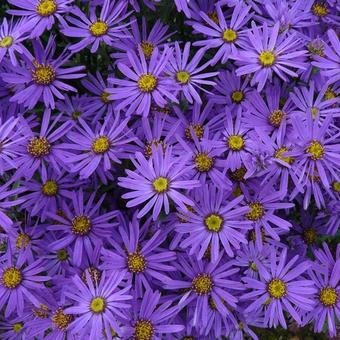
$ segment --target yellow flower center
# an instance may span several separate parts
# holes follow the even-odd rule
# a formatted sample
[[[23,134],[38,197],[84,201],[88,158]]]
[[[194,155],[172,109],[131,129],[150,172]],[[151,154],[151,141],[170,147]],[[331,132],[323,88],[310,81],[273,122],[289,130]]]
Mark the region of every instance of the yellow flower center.
[[[52,317],[52,321],[57,327],[59,329],[63,331],[65,331],[71,322],[73,318],[72,315],[66,314],[64,312],[62,308],[60,306],[56,311]]]
[[[36,7],[36,10],[39,15],[46,17],[54,14],[57,10],[57,5],[55,0],[40,0]]]
[[[111,102],[110,98],[109,100],[110,93],[104,91],[101,95],[100,97],[102,102],[105,104],[107,104]]]
[[[315,140],[313,140],[309,145],[306,150],[306,153],[312,154],[309,157],[313,160],[319,160],[323,158],[324,156],[325,151],[324,148],[321,143]]]
[[[278,128],[280,125],[282,121],[286,115],[286,113],[284,111],[280,110],[275,110],[270,114],[268,118],[268,122],[274,127]]]
[[[327,307],[334,307],[337,302],[338,302],[338,297],[339,297],[337,292],[334,288],[330,287],[325,287],[327,288],[322,288],[319,295],[319,299],[322,304]]]
[[[197,138],[200,139],[203,137],[204,133],[204,126],[198,123],[192,123],[188,125],[185,130],[185,136],[187,140],[193,141],[192,134],[192,130]]]
[[[92,225],[91,221],[87,216],[81,215],[79,216],[77,216],[72,219],[72,232],[77,235],[83,236],[88,234],[90,231],[92,227]]]
[[[102,154],[108,151],[110,147],[110,142],[107,136],[101,136],[97,138],[92,142],[92,151],[96,154]]]
[[[54,68],[50,65],[45,65],[34,62],[35,69],[32,72],[32,78],[35,83],[39,85],[49,85],[55,80],[56,74]]]
[[[14,267],[9,267],[3,271],[2,280],[3,285],[7,288],[9,289],[13,289],[19,286],[23,279],[21,271],[18,268]]]
[[[23,323],[14,323],[12,327],[14,332],[17,333],[19,333],[23,327]]]
[[[152,324],[149,320],[138,320],[135,325],[134,335],[133,339],[138,340],[151,340],[153,336],[154,332],[154,328]]]
[[[206,274],[200,274],[194,278],[192,282],[192,289],[196,294],[201,295],[209,294],[212,290],[213,286],[213,282],[210,276]]]
[[[208,16],[214,23],[219,24],[219,22],[217,12],[213,11],[214,12],[210,12],[207,14]]]
[[[31,240],[29,235],[24,233],[19,233],[16,240],[16,246],[18,249],[25,248],[27,247],[30,241]]]
[[[180,71],[176,73],[176,79],[179,83],[184,84],[185,84],[189,83],[190,79],[190,74],[188,72],[184,71]]]
[[[313,107],[311,108],[312,118],[315,119],[319,111],[320,110],[316,107]]]
[[[75,120],[76,120],[81,116],[82,112],[78,111],[74,111],[72,114],[72,119]]]
[[[195,156],[194,160],[196,168],[199,172],[207,172],[213,167],[214,163],[214,159],[210,157],[205,153],[199,153]]]
[[[169,186],[169,182],[167,178],[161,176],[157,178],[152,182],[152,183],[154,190],[159,194],[164,192],[168,190]]]
[[[325,92],[324,96],[326,100],[328,100],[333,99],[337,97],[337,93],[330,87],[329,86]]]
[[[283,297],[286,293],[286,285],[282,280],[278,279],[272,279],[268,284],[267,290],[271,298],[279,299]]]
[[[61,249],[57,251],[57,256],[58,260],[63,261],[67,260],[69,257],[68,253],[66,249]]]
[[[128,255],[127,262],[128,268],[130,272],[135,273],[139,273],[144,272],[144,271],[146,267],[146,261],[143,255],[139,254],[140,253],[136,252]]]
[[[313,12],[315,16],[322,17],[326,16],[329,12],[329,10],[325,2],[317,2],[319,3],[315,3],[312,7],[312,12]]]
[[[289,149],[285,147],[282,147],[275,151],[274,157],[278,159],[291,165],[292,164],[293,164],[295,160],[294,157],[288,156],[284,156],[285,153],[289,151]]]
[[[7,48],[11,46],[13,42],[13,38],[10,36],[7,36],[3,37],[0,41],[0,47],[3,48]]]
[[[263,67],[268,67],[272,66],[275,62],[276,58],[275,54],[272,51],[266,50],[262,52],[261,52],[259,56],[259,60]]]
[[[87,268],[82,272],[81,277],[83,281],[83,282],[87,284],[87,280],[86,273],[89,273],[91,279],[93,283],[93,284],[97,284],[100,281],[101,277],[101,271],[98,269],[92,266],[91,266]]]
[[[56,181],[52,180],[47,180],[42,186],[42,193],[47,196],[55,196],[57,194],[58,190],[58,186]]]
[[[336,192],[340,192],[340,182],[336,181],[335,180],[332,184],[332,190]]]
[[[262,218],[264,214],[264,209],[263,205],[259,202],[253,202],[248,205],[250,209],[250,210],[246,215],[247,220],[256,221]]]
[[[141,75],[138,81],[138,86],[141,91],[144,92],[148,93],[153,91],[156,88],[157,84],[157,78],[151,74],[145,74]]]
[[[36,158],[41,158],[48,155],[50,152],[51,146],[46,137],[34,137],[28,142],[27,147],[27,152],[31,155]]]
[[[106,34],[108,30],[108,25],[104,22],[100,20],[98,20],[90,25],[89,28],[90,31],[93,36],[98,37],[102,36]]]
[[[242,167],[233,171],[229,171],[228,176],[229,174],[230,179],[234,180],[232,181],[242,182],[244,181],[244,177],[247,171],[248,170],[244,167]]]
[[[207,229],[212,232],[219,232],[221,229],[223,225],[223,218],[220,216],[216,214],[210,214],[205,218],[204,223]]]
[[[45,319],[49,317],[50,312],[49,307],[43,304],[39,304],[41,305],[38,307],[33,307],[32,310],[34,316],[41,319]]]
[[[237,32],[232,29],[226,29],[223,33],[223,40],[228,43],[230,43],[234,42],[237,38],[238,37]]]
[[[228,146],[231,150],[235,151],[239,151],[243,149],[245,144],[244,139],[241,135],[230,135],[228,139]]]
[[[242,91],[240,90],[236,90],[231,93],[231,100],[235,103],[239,103],[243,101],[244,97],[244,95]]]
[[[160,146],[161,146],[163,150],[164,153],[166,148],[166,144],[165,142],[161,140],[154,139],[150,142],[148,142],[145,144],[144,153],[145,156],[148,160],[152,155],[152,146],[155,146],[157,149],[159,145]]]
[[[308,228],[304,230],[302,234],[303,240],[304,240],[306,244],[310,245],[314,244],[317,240],[317,234],[314,228]]]
[[[148,41],[145,41],[140,43],[141,48],[146,59],[150,59],[154,50],[155,47],[152,43]]]
[[[258,272],[258,270],[257,266],[255,262],[251,262],[249,265],[249,268],[254,271],[257,272]]]
[[[96,297],[92,299],[90,304],[90,308],[92,312],[97,314],[101,313],[105,310],[106,306],[106,302],[104,298],[100,297]]]

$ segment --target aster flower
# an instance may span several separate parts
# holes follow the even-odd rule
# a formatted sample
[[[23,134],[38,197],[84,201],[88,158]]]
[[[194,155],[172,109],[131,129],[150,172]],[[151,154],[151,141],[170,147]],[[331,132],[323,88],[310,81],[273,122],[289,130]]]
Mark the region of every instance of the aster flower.
[[[133,338],[137,340],[147,339],[151,339],[153,338],[158,339],[163,337],[163,335],[177,333],[184,329],[184,326],[179,324],[175,324],[171,322],[171,318],[178,312],[178,306],[171,306],[172,302],[171,300],[162,301],[160,292],[157,291],[147,290],[141,301],[134,301],[130,313],[125,316],[126,321],[124,328],[123,338]]]
[[[49,212],[48,216],[56,222],[48,226],[48,230],[59,231],[63,234],[55,241],[48,246],[52,250],[59,250],[72,245],[73,251],[73,264],[77,266],[81,265],[83,252],[87,253],[92,246],[103,242],[103,238],[109,237],[112,229],[117,224],[111,220],[117,215],[116,210],[102,214],[98,213],[105,196],[104,194],[97,203],[94,203],[96,192],[92,193],[85,201],[82,188],[77,192],[73,192],[71,196],[72,202],[71,208],[64,200],[61,205],[63,216],[60,216],[55,213]]]
[[[40,259],[33,262],[28,265],[21,260],[15,261],[10,250],[8,250],[2,259],[0,270],[0,307],[3,308],[6,304],[4,315],[7,319],[11,314],[15,312],[19,315],[23,314],[25,304],[29,302],[38,307],[40,304],[38,291],[43,288],[42,282],[48,281],[51,278],[47,276],[37,275],[45,271],[45,269]]]
[[[7,12],[12,15],[16,15],[26,17],[29,23],[26,28],[31,31],[31,36],[32,38],[41,36],[47,28],[49,31],[57,20],[63,23],[64,20],[62,15],[70,11],[73,0],[32,0],[28,1],[20,0],[8,0],[8,3],[17,7],[21,9],[8,10]]]
[[[238,55],[233,57],[240,66],[236,71],[237,76],[254,73],[250,85],[258,84],[256,90],[261,91],[264,87],[268,79],[271,80],[274,73],[287,82],[287,75],[294,77],[299,76],[291,69],[305,69],[304,56],[307,52],[303,50],[297,50],[300,41],[294,33],[288,36],[284,40],[279,34],[279,22],[273,27],[269,29],[267,23],[264,23],[262,29],[258,28],[252,21],[252,30],[247,31],[248,39],[248,44],[243,46],[244,51],[240,51]]]
[[[60,99],[65,99],[60,91],[72,91],[77,92],[76,88],[63,82],[64,79],[77,79],[86,75],[78,72],[83,70],[84,66],[78,66],[67,68],[60,67],[70,59],[70,55],[65,51],[59,55],[58,59],[53,59],[53,55],[55,51],[55,37],[51,35],[45,49],[40,40],[33,40],[34,56],[30,54],[21,56],[24,61],[20,66],[10,68],[11,73],[2,73],[1,76],[6,83],[13,85],[25,85],[21,88],[17,88],[15,94],[11,97],[10,101],[16,101],[21,104],[30,109],[34,108],[38,101],[43,101],[46,107],[55,108],[55,103],[54,96]]]
[[[208,48],[219,48],[212,60],[211,63],[213,65],[220,61],[224,64],[230,58],[238,54],[238,49],[244,40],[245,32],[242,28],[245,27],[251,16],[249,14],[250,6],[245,6],[241,1],[234,9],[231,17],[230,24],[227,24],[225,17],[221,8],[217,3],[216,8],[217,18],[218,20],[216,24],[207,14],[200,12],[201,17],[205,21],[205,25],[198,23],[193,25],[193,27],[197,32],[201,33],[210,38],[209,40],[202,40],[194,43],[195,46],[202,46],[203,52]]]
[[[71,143],[64,143],[61,147],[69,151],[64,158],[65,162],[69,167],[72,172],[79,173],[80,178],[88,178],[97,170],[105,173],[112,168],[112,162],[121,163],[121,158],[127,158],[126,149],[127,144],[135,139],[132,137],[128,137],[129,130],[127,128],[128,119],[121,121],[119,114],[113,119],[111,115],[106,116],[103,125],[97,124],[93,131],[82,118],[79,118],[79,124],[75,128],[76,131],[70,131],[67,136]]]
[[[113,273],[108,277],[104,271],[98,284],[93,284],[89,274],[86,274],[86,283],[81,280],[79,276],[73,276],[74,291],[70,289],[65,292],[66,296],[75,301],[75,305],[65,309],[65,313],[71,315],[77,315],[76,319],[69,325],[72,334],[78,334],[83,337],[89,336],[90,339],[98,339],[102,337],[103,331],[107,334],[111,334],[111,329],[114,329],[118,334],[122,333],[116,317],[124,317],[123,310],[129,308],[127,301],[132,298],[128,294],[130,287],[128,286],[118,289],[118,286],[122,286],[122,281],[124,277],[124,273]]]
[[[30,313],[25,312],[24,315],[21,315],[17,317],[3,320],[0,321],[0,329],[2,337],[5,340],[14,340],[19,338],[17,337],[21,337],[23,338],[27,337],[28,333],[27,321],[30,319]]]
[[[177,233],[189,233],[181,243],[181,247],[185,248],[190,247],[189,255],[195,254],[199,260],[203,258],[209,246],[212,262],[217,262],[220,251],[220,244],[222,244],[224,250],[228,256],[234,257],[234,249],[239,249],[241,243],[246,244],[247,242],[243,231],[251,228],[251,222],[242,220],[243,215],[250,211],[247,206],[240,207],[239,204],[243,199],[242,195],[230,201],[230,193],[219,189],[212,185],[205,185],[203,188],[197,189],[197,194],[196,203],[192,212],[188,211],[184,216],[180,216],[183,222],[177,224],[176,229]]]
[[[242,295],[240,299],[244,301],[254,299],[245,309],[245,313],[249,313],[261,309],[265,312],[264,326],[275,327],[279,325],[286,329],[287,326],[283,311],[287,311],[292,318],[299,324],[302,325],[300,310],[305,311],[311,311],[314,307],[314,303],[313,296],[316,291],[313,281],[304,279],[303,275],[311,266],[310,262],[306,261],[299,261],[298,254],[289,260],[287,258],[287,247],[282,250],[278,254],[275,250],[271,252],[270,263],[270,270],[261,265],[259,266],[260,274],[260,279],[255,279],[248,277],[243,278],[247,288],[252,290]]]
[[[202,104],[201,98],[197,90],[201,90],[207,92],[202,86],[205,85],[215,86],[215,82],[205,79],[216,76],[219,72],[200,73],[208,66],[209,62],[204,64],[199,67],[198,66],[204,54],[204,50],[201,50],[194,55],[190,62],[188,62],[190,51],[190,43],[186,43],[182,52],[178,43],[176,41],[175,46],[175,53],[174,58],[170,60],[168,73],[173,77],[180,87],[180,91],[188,101],[190,103],[196,102]]]
[[[159,106],[163,108],[167,103],[167,99],[172,101],[178,104],[177,98],[170,92],[176,88],[174,81],[162,75],[172,55],[172,49],[165,47],[161,55],[156,47],[148,64],[140,47],[139,50],[139,58],[134,51],[127,51],[128,62],[132,65],[132,69],[123,63],[118,63],[118,68],[129,80],[124,79],[110,78],[111,83],[118,86],[114,88],[109,88],[106,90],[110,95],[108,98],[112,100],[120,100],[115,110],[120,111],[127,108],[126,115],[136,114],[146,116],[149,114],[152,100]]]
[[[127,2],[123,1],[118,1],[116,4],[114,0],[104,0],[99,17],[96,14],[96,7],[90,7],[90,13],[89,18],[77,7],[73,7],[70,13],[77,18],[71,16],[67,16],[67,21],[74,26],[71,26],[64,24],[61,32],[66,36],[70,37],[83,38],[81,41],[70,46],[69,49],[74,52],[77,52],[92,44],[91,53],[95,53],[98,49],[100,43],[104,43],[109,46],[112,45],[113,41],[119,37],[123,38],[127,36],[121,30],[128,25],[121,22],[126,19],[130,13],[126,13]]]
[[[123,195],[122,197],[129,200],[126,207],[133,207],[148,201],[141,211],[138,213],[137,217],[141,218],[153,208],[152,216],[155,221],[163,208],[166,214],[169,214],[170,208],[169,199],[181,208],[186,209],[186,205],[193,205],[193,202],[179,191],[179,189],[191,189],[200,185],[197,180],[185,180],[185,175],[192,169],[186,166],[187,157],[174,157],[172,153],[172,147],[167,147],[165,151],[160,147],[152,146],[152,156],[147,160],[139,151],[135,155],[135,159],[131,159],[137,171],[126,170],[127,177],[118,177],[119,185],[130,190],[130,192]]]

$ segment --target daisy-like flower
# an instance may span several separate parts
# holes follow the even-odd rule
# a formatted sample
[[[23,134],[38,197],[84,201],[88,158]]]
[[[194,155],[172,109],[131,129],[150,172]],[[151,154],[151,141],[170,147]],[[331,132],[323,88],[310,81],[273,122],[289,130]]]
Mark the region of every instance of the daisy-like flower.
[[[62,68],[62,65],[66,63],[70,58],[70,54],[65,51],[59,55],[58,59],[53,59],[56,45],[54,36],[50,36],[46,48],[44,48],[40,40],[38,39],[32,41],[34,49],[34,56],[30,54],[21,56],[24,61],[20,66],[10,68],[11,73],[1,73],[2,79],[7,83],[13,85],[23,85],[19,88],[16,88],[15,94],[11,97],[10,101],[15,101],[30,109],[34,108],[38,101],[43,101],[46,107],[55,108],[55,101],[54,96],[60,99],[64,99],[63,94],[59,91],[70,91],[77,92],[76,88],[65,83],[63,80],[72,79],[77,79],[86,75],[78,72],[83,70],[85,66],[76,66],[68,68]]]
[[[42,260],[40,259],[33,262],[28,265],[21,259],[15,260],[10,250],[7,251],[2,259],[0,267],[0,308],[5,307],[4,317],[8,318],[11,314],[15,312],[19,315],[23,315],[24,307],[29,302],[38,307],[40,306],[39,295],[39,291],[44,287],[42,283],[51,279],[49,278],[51,277],[39,275],[39,274],[44,272],[45,268],[42,265]]]
[[[287,258],[287,247],[282,250],[276,251],[272,250],[270,258],[270,269],[259,264],[260,272],[260,278],[256,279],[248,277],[243,278],[247,288],[252,291],[243,294],[240,298],[243,301],[248,301],[248,305],[245,309],[245,313],[251,313],[258,310],[264,310],[265,315],[264,322],[264,327],[276,327],[280,324],[283,328],[287,328],[286,321],[283,312],[287,311],[292,318],[300,325],[302,324],[301,317],[301,311],[312,311],[314,307],[314,302],[313,298],[316,291],[313,281],[305,279],[303,275],[310,268],[311,264],[309,261],[300,261],[298,254],[289,260]]]
[[[61,32],[66,36],[70,37],[83,38],[80,42],[74,44],[68,47],[73,52],[78,52],[91,44],[91,53],[95,53],[98,49],[100,43],[104,43],[109,46],[111,46],[114,40],[119,37],[122,38],[126,37],[122,30],[128,24],[122,23],[130,13],[126,13],[127,2],[123,1],[118,1],[116,4],[115,0],[104,0],[99,17],[96,14],[96,7],[90,7],[90,13],[89,18],[77,7],[73,7],[70,13],[77,18],[70,16],[66,17],[67,21],[75,27],[64,24]]]
[[[183,330],[185,326],[178,324],[174,324],[171,319],[178,313],[178,306],[171,306],[172,302],[170,299],[163,301],[161,299],[161,293],[158,291],[147,290],[141,301],[133,300],[133,303],[129,313],[125,317],[123,338],[128,339],[144,340],[159,339],[163,338],[166,334],[170,334],[173,338],[173,333],[177,333]]]
[[[324,46],[324,55],[320,56],[316,55],[315,60],[312,64],[317,67],[321,69],[322,74],[328,79],[328,84],[333,84],[340,80],[340,73],[339,69],[340,57],[340,45],[339,38],[333,29],[327,31],[331,46],[327,45]]]
[[[237,76],[241,76],[247,74],[253,74],[251,85],[257,84],[257,90],[261,91],[264,87],[268,79],[271,81],[274,73],[286,82],[288,80],[287,75],[294,77],[299,76],[291,69],[306,69],[304,58],[308,51],[302,50],[298,50],[300,41],[294,33],[289,35],[284,39],[279,34],[280,23],[276,23],[272,28],[268,27],[267,23],[264,23],[262,29],[257,27],[252,21],[252,30],[247,31],[248,39],[248,43],[243,46],[243,51],[240,51],[238,55],[234,57],[240,67],[236,71]]]
[[[97,124],[94,131],[91,129],[83,119],[79,118],[79,124],[75,128],[76,131],[70,131],[66,136],[72,143],[64,143],[61,147],[69,151],[64,158],[65,162],[69,167],[71,172],[79,173],[80,178],[88,178],[97,170],[104,173],[111,169],[112,162],[121,164],[121,158],[127,158],[126,149],[127,144],[135,139],[127,136],[129,132],[127,127],[128,119],[121,121],[119,114],[113,119],[111,115],[106,116],[103,125]]]
[[[205,185],[203,188],[197,189],[197,197],[195,205],[192,212],[188,211],[181,218],[182,222],[177,224],[176,229],[177,233],[186,233],[189,235],[180,243],[183,248],[190,247],[189,255],[195,254],[198,259],[202,259],[209,247],[212,262],[216,262],[220,253],[220,244],[228,256],[233,257],[234,253],[233,249],[239,249],[241,243],[246,244],[247,242],[244,230],[251,229],[251,222],[242,220],[245,213],[249,212],[248,206],[240,206],[239,204],[243,199],[242,195],[232,200],[227,200],[231,194],[212,185]]]
[[[216,4],[217,23],[211,19],[208,15],[203,12],[200,12],[201,18],[205,21],[205,25],[198,23],[194,24],[193,27],[196,31],[210,38],[193,43],[196,46],[202,46],[203,52],[208,48],[219,48],[215,55],[211,61],[213,65],[220,61],[225,64],[229,58],[234,57],[239,53],[238,48],[244,43],[245,33],[244,28],[252,15],[249,15],[250,6],[245,6],[243,2],[240,2],[233,10],[230,22],[228,25],[225,16],[220,5]]]
[[[16,54],[20,55],[28,52],[22,43],[26,39],[27,35],[27,21],[24,19],[16,22],[10,21],[9,23],[5,17],[0,27],[0,64],[6,54],[8,54],[10,60],[13,66],[16,66],[18,63]]]
[[[190,51],[190,43],[186,43],[182,53],[178,42],[175,43],[175,56],[169,63],[168,73],[172,76],[180,87],[180,91],[188,101],[190,103],[196,102],[202,104],[201,98],[197,90],[201,90],[207,92],[202,86],[205,85],[215,86],[215,82],[205,79],[216,76],[219,72],[201,73],[209,64],[210,62],[204,64],[199,67],[198,66],[204,54],[204,50],[201,50],[194,55],[190,62],[188,62]]]
[[[112,229],[117,223],[111,220],[116,217],[117,212],[113,211],[102,214],[98,213],[105,196],[102,196],[97,203],[94,203],[96,192],[89,196],[85,203],[82,188],[77,192],[73,192],[71,196],[72,200],[72,206],[68,206],[69,201],[63,201],[61,205],[63,216],[60,216],[55,213],[48,213],[48,216],[56,222],[48,226],[48,230],[57,231],[62,231],[61,237],[49,245],[49,249],[54,250],[59,250],[72,245],[73,251],[73,264],[78,267],[82,262],[83,252],[87,254],[90,247],[103,242],[105,237],[110,237]]]
[[[63,14],[67,13],[72,9],[71,5],[75,0],[31,0],[27,1],[23,0],[7,0],[11,4],[21,9],[8,10],[7,12],[12,15],[16,15],[26,17],[29,23],[27,28],[31,33],[31,37],[39,37],[43,34],[46,29],[50,31],[57,19],[60,23],[64,23]]]
[[[132,51],[128,51],[127,56],[132,69],[124,63],[118,63],[118,68],[128,79],[109,78],[109,82],[118,86],[106,90],[110,95],[108,98],[112,100],[119,100],[115,110],[120,111],[127,108],[126,115],[134,114],[148,116],[153,101],[160,107],[165,107],[169,100],[178,103],[178,100],[172,92],[173,89],[177,89],[175,81],[164,75],[165,69],[172,55],[172,49],[165,47],[161,55],[156,47],[150,59],[149,63],[147,63],[145,56],[140,47],[138,47],[139,55]]]
[[[126,223],[119,228],[120,240],[116,238],[112,242],[113,250],[102,249],[102,263],[101,268],[107,271],[121,271],[128,272],[127,277],[133,282],[137,296],[142,296],[146,290],[155,288],[155,282],[164,282],[168,277],[166,273],[176,269],[169,262],[176,260],[176,253],[159,247],[165,240],[167,233],[162,229],[157,230],[151,238],[147,240],[147,235],[150,227],[151,217],[140,227],[140,223],[137,219],[137,213],[135,213],[132,220],[127,227]]]
[[[243,290],[243,285],[238,281],[231,280],[232,276],[238,272],[239,268],[233,268],[231,261],[221,264],[222,255],[221,253],[216,263],[212,263],[204,262],[193,257],[184,256],[179,256],[178,261],[174,264],[178,270],[182,275],[176,279],[172,279],[166,282],[165,287],[167,289],[176,291],[179,299],[178,303],[178,307],[182,309],[187,306],[194,309],[195,316],[192,320],[192,325],[201,329],[206,327],[209,321],[208,316],[209,305],[213,303],[217,310],[223,317],[227,316],[233,318],[232,314],[230,310],[236,308],[238,299],[233,295],[238,290]]]
[[[140,218],[147,214],[153,208],[152,216],[155,221],[163,208],[167,215],[170,211],[170,200],[186,211],[186,205],[192,206],[193,202],[179,191],[180,189],[189,190],[200,185],[197,180],[185,180],[185,175],[192,169],[186,165],[187,157],[184,156],[175,158],[172,153],[172,147],[167,147],[164,152],[162,147],[157,147],[153,145],[152,156],[148,159],[139,152],[135,153],[135,159],[131,158],[136,170],[134,171],[126,170],[127,177],[118,177],[120,186],[130,190],[131,191],[121,196],[125,199],[130,199],[126,207],[133,207],[148,201],[136,217]]]
[[[65,309],[64,313],[76,316],[74,321],[69,326],[72,334],[77,334],[83,338],[96,339],[102,339],[103,333],[111,334],[112,329],[120,335],[122,334],[117,318],[124,317],[123,310],[131,307],[127,302],[132,298],[128,293],[130,289],[130,285],[119,289],[117,288],[123,284],[122,282],[125,273],[114,272],[109,276],[103,271],[100,281],[95,284],[91,280],[90,275],[86,272],[86,283],[78,276],[74,276],[72,280],[74,286],[64,293],[65,295],[75,302],[75,305]]]
[[[28,332],[27,321],[29,321],[31,316],[29,312],[23,313],[25,314],[14,318],[10,318],[0,321],[0,329],[2,336],[3,340],[12,340],[20,338],[27,338]]]

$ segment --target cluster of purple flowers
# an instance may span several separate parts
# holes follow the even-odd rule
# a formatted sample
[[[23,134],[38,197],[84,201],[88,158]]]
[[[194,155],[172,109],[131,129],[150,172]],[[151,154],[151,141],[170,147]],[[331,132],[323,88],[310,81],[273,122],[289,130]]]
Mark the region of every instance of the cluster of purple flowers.
[[[340,229],[340,0],[297,0],[7,0],[7,11],[0,24],[0,339],[136,339],[258,339],[257,329],[294,326],[307,327],[336,337],[340,317],[340,246],[336,247]],[[171,10],[171,27],[154,18],[166,8]],[[176,30],[176,25],[187,33],[181,36]]]

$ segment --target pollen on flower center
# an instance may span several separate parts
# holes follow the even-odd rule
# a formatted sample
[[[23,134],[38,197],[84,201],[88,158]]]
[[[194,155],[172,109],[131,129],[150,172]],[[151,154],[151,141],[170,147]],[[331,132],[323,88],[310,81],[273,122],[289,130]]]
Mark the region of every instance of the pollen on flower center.
[[[105,310],[106,306],[106,302],[104,298],[100,297],[96,297],[92,299],[90,304],[90,308],[93,313],[97,313],[97,314],[101,313]]]
[[[26,248],[30,242],[31,239],[29,235],[25,233],[19,233],[16,240],[16,247],[19,249]]]
[[[86,273],[89,273],[91,279],[93,283],[93,284],[97,284],[100,281],[101,277],[102,274],[100,270],[95,267],[91,266],[87,268],[82,272],[81,277],[83,281],[83,282],[87,284],[87,280]]]
[[[214,163],[214,159],[210,157],[205,153],[199,153],[195,156],[194,160],[196,167],[196,169],[200,172],[208,172],[213,167]]]
[[[100,97],[101,101],[105,104],[107,104],[111,102],[110,98],[109,100],[110,93],[104,91],[101,95]]]
[[[275,110],[270,114],[268,118],[268,122],[274,127],[278,128],[281,124],[281,123],[286,115],[286,114],[284,111],[280,110]]]
[[[176,79],[179,83],[184,84],[185,84],[189,83],[190,79],[190,74],[186,71],[180,71],[176,73]]]
[[[76,120],[81,116],[82,112],[78,111],[74,111],[72,114],[72,119],[75,120]]]
[[[153,336],[154,332],[154,328],[152,324],[149,320],[143,320],[141,319],[137,321],[135,325],[134,335],[133,339],[140,340],[151,340]]]
[[[275,54],[272,51],[266,50],[262,52],[261,52],[259,56],[259,60],[263,67],[268,67],[272,66],[275,62],[276,58]]]
[[[57,256],[58,260],[63,261],[67,260],[69,256],[68,253],[66,249],[61,249],[57,251]]]
[[[151,42],[147,41],[144,41],[140,43],[141,48],[146,59],[150,59],[150,57],[151,57],[155,47]]]
[[[302,236],[302,237],[306,244],[310,245],[314,244],[317,240],[317,236],[318,237],[316,232],[315,229],[311,228],[307,228],[303,231]]]
[[[306,150],[306,153],[309,153],[310,155],[309,157],[313,160],[319,160],[323,158],[324,156],[325,151],[323,145],[319,142],[315,140],[313,140],[309,145]]]
[[[128,268],[130,272],[135,273],[139,273],[144,272],[144,271],[146,267],[146,261],[144,256],[137,252],[136,252],[128,255],[127,262]]]
[[[240,90],[236,90],[231,93],[231,100],[235,103],[239,103],[243,101],[244,97],[244,95],[242,91]]]
[[[92,145],[91,147],[93,152],[97,154],[102,154],[106,152],[110,149],[110,142],[107,136],[101,136],[93,140]]]
[[[248,170],[244,167],[240,167],[240,168],[233,171],[229,171],[228,174],[230,178],[231,179],[238,182],[242,182],[244,181],[244,177],[247,171]]]
[[[77,216],[72,219],[72,231],[74,234],[83,236],[88,234],[90,231],[92,227],[92,225],[91,221],[87,216],[81,215],[79,216]]]
[[[147,92],[147,93],[151,92],[156,88],[157,84],[157,78],[151,74],[144,74],[142,75],[141,75],[138,81],[138,85],[139,89],[143,92]]]
[[[161,176],[157,178],[152,182],[152,183],[154,190],[159,194],[164,192],[168,190],[169,186],[169,182],[167,178]]]
[[[334,307],[337,302],[339,297],[337,292],[336,289],[335,289],[331,287],[324,287],[326,288],[322,288],[319,295],[319,299],[322,304],[327,307]]]
[[[269,294],[271,298],[279,299],[283,297],[286,293],[286,284],[280,279],[272,279],[268,284],[267,289]]]
[[[313,107],[311,108],[312,118],[315,119],[319,111],[320,110],[316,107]]]
[[[235,151],[239,151],[243,149],[245,144],[244,139],[241,135],[230,135],[228,139],[228,146],[231,150]]]
[[[336,192],[340,192],[340,182],[338,181],[334,181],[331,186],[333,191]]]
[[[108,26],[104,21],[98,20],[90,25],[89,28],[90,31],[93,36],[98,37],[102,36],[106,34],[108,30]]]
[[[264,209],[263,205],[259,202],[253,202],[248,205],[250,209],[250,210],[246,215],[247,220],[256,221],[262,218],[264,214]]]
[[[46,17],[54,14],[57,10],[57,5],[55,0],[40,0],[36,7],[36,10],[39,15]]]
[[[284,156],[285,153],[289,151],[289,149],[285,147],[280,147],[282,148],[277,149],[274,155],[274,157],[278,159],[291,165],[292,164],[293,164],[295,160],[294,157],[288,156]]]
[[[148,160],[152,155],[152,146],[155,146],[157,149],[159,145],[160,146],[161,146],[163,150],[164,153],[166,148],[166,143],[162,140],[153,139],[152,141],[148,142],[145,144],[144,153],[145,156]]]
[[[210,276],[206,274],[200,274],[194,278],[192,282],[192,289],[196,294],[201,295],[209,294],[212,290],[213,286],[213,282]]]
[[[3,271],[2,278],[1,280],[3,284],[6,288],[13,289],[20,285],[23,279],[21,271],[17,268],[15,267],[9,267]]]
[[[210,214],[204,219],[204,223],[207,229],[212,232],[219,232],[223,226],[223,219],[220,215],[216,214]]]
[[[328,100],[333,99],[337,97],[337,93],[331,88],[333,87],[328,87],[326,91],[325,92],[324,96],[326,100]]]
[[[211,11],[213,12],[208,12],[207,14],[208,16],[214,23],[219,24],[218,16],[216,11]]]
[[[258,272],[258,270],[257,266],[255,262],[251,262],[249,265],[250,269],[254,271],[254,272]]]
[[[232,29],[226,29],[225,31],[224,29],[223,36],[223,40],[228,43],[230,43],[234,42],[237,38],[238,37],[237,32]]]
[[[14,332],[17,333],[19,333],[23,327],[23,323],[14,323],[12,327]]]
[[[0,47],[2,48],[6,48],[10,47],[13,43],[13,37],[9,36],[6,36],[1,39],[0,40]]]
[[[45,65],[34,62],[35,69],[32,72],[32,78],[35,83],[39,85],[49,85],[55,80],[56,74],[54,68],[50,65]]]
[[[319,17],[323,17],[327,15],[329,12],[329,10],[325,2],[321,1],[323,2],[318,2],[313,5],[312,7],[312,11],[314,14],[315,15]]]
[[[46,156],[50,153],[51,146],[46,137],[34,137],[28,142],[27,147],[27,152],[31,155],[36,158],[40,158]]]
[[[203,137],[204,133],[204,126],[198,123],[192,123],[188,125],[185,130],[185,138],[191,141],[193,140],[192,135],[192,130],[197,138],[200,139]]]
[[[58,185],[56,181],[54,180],[47,180],[42,186],[42,193],[46,196],[54,196],[57,194],[58,190]]]
[[[65,331],[72,320],[73,319],[72,315],[66,314],[64,312],[62,308],[60,306],[55,312],[52,317],[52,321],[60,330]]]

